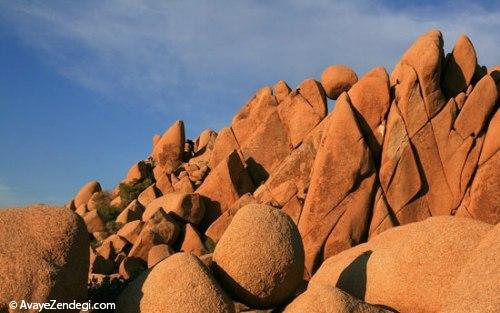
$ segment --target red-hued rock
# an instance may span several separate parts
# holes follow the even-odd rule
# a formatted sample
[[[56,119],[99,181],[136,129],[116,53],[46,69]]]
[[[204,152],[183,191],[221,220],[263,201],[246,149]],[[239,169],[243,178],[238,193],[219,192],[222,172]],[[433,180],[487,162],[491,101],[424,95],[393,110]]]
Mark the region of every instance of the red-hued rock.
[[[318,125],[322,118],[302,95],[295,91],[289,94],[280,104],[278,108],[279,117],[283,124],[288,134],[288,136],[293,147],[297,147],[308,133],[317,125]]]
[[[154,245],[149,251],[148,256],[148,268],[151,268],[166,258],[170,256],[175,253],[168,245],[164,244]]]
[[[80,207],[81,205],[86,204],[94,193],[97,192],[101,191],[102,189],[100,185],[97,181],[90,181],[83,186],[77,194],[74,199],[74,204],[76,208]]]
[[[321,83],[327,96],[331,99],[336,100],[343,92],[347,91],[357,82],[358,78],[356,74],[352,69],[347,66],[338,64],[340,65],[332,65],[326,68],[323,72],[321,76]]]
[[[327,122],[324,134],[314,162],[309,190],[304,205],[298,226],[304,243],[305,255],[305,265],[310,276],[323,259],[363,241],[375,191],[375,171],[371,153],[364,139],[360,128],[357,122],[356,116],[345,92],[338,100]]]
[[[140,193],[137,199],[140,204],[144,207],[147,207],[149,203],[150,203],[155,199],[157,198],[159,193],[156,188],[154,183]]]
[[[164,133],[153,149],[152,158],[155,162],[157,167],[162,168],[164,173],[170,174],[181,164],[184,151],[185,135],[183,122],[178,120]]]
[[[204,197],[205,201],[205,215],[203,219],[201,229],[205,229],[233,204],[237,200],[244,194],[248,192],[252,192],[254,188],[253,184],[237,152],[235,150],[215,167],[206,178],[203,184],[197,189],[196,193]]]
[[[126,177],[123,182],[128,184],[145,179],[146,177],[150,177],[152,175],[152,171],[151,166],[150,164],[145,162],[146,161],[140,161],[132,166],[129,170]]]
[[[447,57],[445,66],[443,72],[442,84],[444,90],[448,97],[452,97],[463,91],[465,91],[470,84],[477,66],[477,59],[475,50],[473,45],[468,37],[462,34],[457,40],[454,48],[451,54]]]
[[[322,119],[326,116],[328,111],[327,104],[326,96],[325,92],[321,83],[313,79],[305,79],[298,87],[298,93],[303,96],[314,110],[318,116]]]
[[[194,194],[178,192],[174,192],[158,198],[151,202],[147,207],[143,215],[143,220],[147,221],[160,210],[170,214],[175,217],[185,222],[197,224],[202,220],[205,213],[205,205],[199,194]]]
[[[186,224],[181,246],[180,251],[187,252],[191,253],[198,256],[208,253],[208,251],[206,248],[200,235],[194,227],[190,224]]]
[[[287,95],[291,92],[291,89],[284,80],[279,80],[273,87],[273,93],[276,98],[278,103],[279,103],[285,99]]]

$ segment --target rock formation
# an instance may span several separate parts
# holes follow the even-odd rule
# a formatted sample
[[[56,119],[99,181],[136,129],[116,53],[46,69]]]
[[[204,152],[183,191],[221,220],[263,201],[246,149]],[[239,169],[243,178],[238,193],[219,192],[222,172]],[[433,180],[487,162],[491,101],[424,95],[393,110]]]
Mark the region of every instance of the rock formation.
[[[407,49],[390,74],[382,67],[375,67],[360,77],[348,66],[333,65],[326,68],[319,79],[307,78],[293,89],[284,81],[260,88],[243,106],[228,125],[217,132],[208,128],[191,140],[185,138],[184,122],[178,120],[161,135],[154,135],[151,154],[132,165],[114,189],[104,191],[96,180],[86,184],[66,206],[77,214],[61,213],[62,219],[71,225],[85,225],[92,245],[82,251],[85,274],[89,266],[89,298],[107,291],[111,280],[120,292],[120,312],[155,312],[161,310],[203,312],[251,311],[257,309],[292,312],[384,312],[395,310],[402,312],[493,312],[499,306],[498,275],[498,227],[493,227],[500,221],[499,66],[487,69],[480,65],[472,41],[462,34],[449,54],[444,53],[442,34],[436,29],[422,35]],[[12,268],[12,281],[19,280],[23,272]],[[75,267],[69,257],[61,261],[61,266]],[[7,240],[2,238],[3,251],[13,251]],[[337,100],[329,111],[327,98]],[[62,248],[77,249],[62,241]],[[106,299],[116,300],[117,294]]]

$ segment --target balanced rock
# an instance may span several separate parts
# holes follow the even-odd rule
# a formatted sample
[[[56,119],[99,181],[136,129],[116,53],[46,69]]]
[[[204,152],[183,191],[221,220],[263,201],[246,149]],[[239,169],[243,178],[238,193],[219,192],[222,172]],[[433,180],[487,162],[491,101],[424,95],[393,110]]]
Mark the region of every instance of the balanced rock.
[[[355,297],[370,303],[375,303],[389,307],[399,312],[439,312],[443,307],[443,303],[446,298],[462,268],[474,254],[474,250],[484,236],[492,229],[491,225],[470,219],[447,216],[440,216],[390,229],[378,235],[368,242],[338,254],[325,261],[310,281],[309,288],[319,284],[339,288]]]
[[[177,253],[167,258],[131,282],[118,298],[117,311],[122,313],[131,312],[152,313],[161,312],[182,313],[186,312],[201,313],[207,312],[220,313],[235,313],[232,301],[219,286],[202,263],[193,255],[186,253]]]
[[[250,204],[240,209],[219,241],[214,251],[213,258],[215,271],[225,289],[232,294],[234,298],[254,308],[270,308],[284,303],[295,291],[302,281],[304,266],[304,253],[300,236],[294,222],[283,212],[270,206]]]
[[[7,308],[10,301],[25,301],[29,303],[41,303],[53,300],[60,302],[85,301],[87,294],[87,281],[89,261],[89,237],[84,224],[80,217],[68,209],[40,205],[21,209],[4,209],[0,210],[0,299],[0,312]]]
[[[326,68],[323,72],[321,76],[321,83],[328,98],[335,100],[339,97],[342,92],[347,91],[357,82],[358,78],[356,74],[352,69],[347,66],[338,64],[339,65],[332,65]]]

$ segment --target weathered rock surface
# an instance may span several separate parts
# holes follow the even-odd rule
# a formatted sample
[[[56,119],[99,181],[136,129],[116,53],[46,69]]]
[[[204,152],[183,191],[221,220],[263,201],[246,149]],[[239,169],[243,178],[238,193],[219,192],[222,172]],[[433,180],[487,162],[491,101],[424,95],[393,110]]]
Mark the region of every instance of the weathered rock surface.
[[[59,302],[85,301],[87,293],[87,280],[89,260],[89,238],[84,223],[78,215],[67,209],[45,206],[35,206],[21,209],[0,209],[0,275],[0,311],[7,310],[9,302],[24,300],[29,303],[39,303],[48,302],[53,299]]]
[[[145,272],[131,283],[121,294],[117,306],[117,312],[140,312],[144,313],[153,312],[185,312],[202,313],[207,312],[222,313],[235,312],[234,307],[231,300],[219,286],[198,258],[186,253],[178,253],[167,258],[159,263],[149,271]]]
[[[300,313],[304,312],[317,313],[376,313],[392,312],[376,306],[365,303],[334,286],[329,286],[317,285],[309,289],[295,299],[292,303],[288,305],[284,311],[284,313]]]
[[[368,242],[338,254],[326,260],[310,281],[309,287],[320,284],[339,288],[358,298],[370,303],[382,304],[400,312],[439,312],[443,307],[443,303],[463,267],[470,258],[474,258],[474,251],[484,236],[492,229],[491,225],[470,219],[446,216],[429,218],[422,222],[414,223],[390,229],[378,235]]]
[[[288,216],[279,210],[265,205],[254,205],[250,204],[240,209],[218,243],[213,254],[214,269],[224,288],[237,299],[252,307],[259,308],[267,308],[282,304],[292,295],[302,281],[304,253],[300,236],[294,223]]]
[[[327,96],[331,99],[336,100],[343,92],[347,91],[357,82],[358,78],[356,74],[352,69],[347,66],[343,65],[331,65],[324,70],[321,76],[321,83],[325,91]]]

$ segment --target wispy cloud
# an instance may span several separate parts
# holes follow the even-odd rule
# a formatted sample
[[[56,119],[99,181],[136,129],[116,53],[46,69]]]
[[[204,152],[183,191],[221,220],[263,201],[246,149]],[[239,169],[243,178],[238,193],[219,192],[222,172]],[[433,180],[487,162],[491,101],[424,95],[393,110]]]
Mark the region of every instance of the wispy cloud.
[[[500,35],[500,12],[497,7],[486,9],[468,2],[453,1],[453,8],[428,6],[395,9],[379,1],[272,1],[145,1],[113,0],[70,2],[63,1],[37,2],[2,2],[0,19],[20,36],[26,44],[44,53],[42,57],[60,73],[90,89],[105,95],[116,102],[130,103],[177,114],[187,114],[195,109],[203,113],[207,120],[223,119],[227,123],[231,114],[259,84],[271,84],[282,78],[295,85],[305,78],[319,75],[324,67],[332,63],[347,63],[361,73],[379,64],[391,68],[408,45],[421,33],[437,26],[444,32],[448,52],[452,48],[455,38],[462,32],[469,34],[476,46],[480,62],[487,65],[498,63],[498,39]]]

